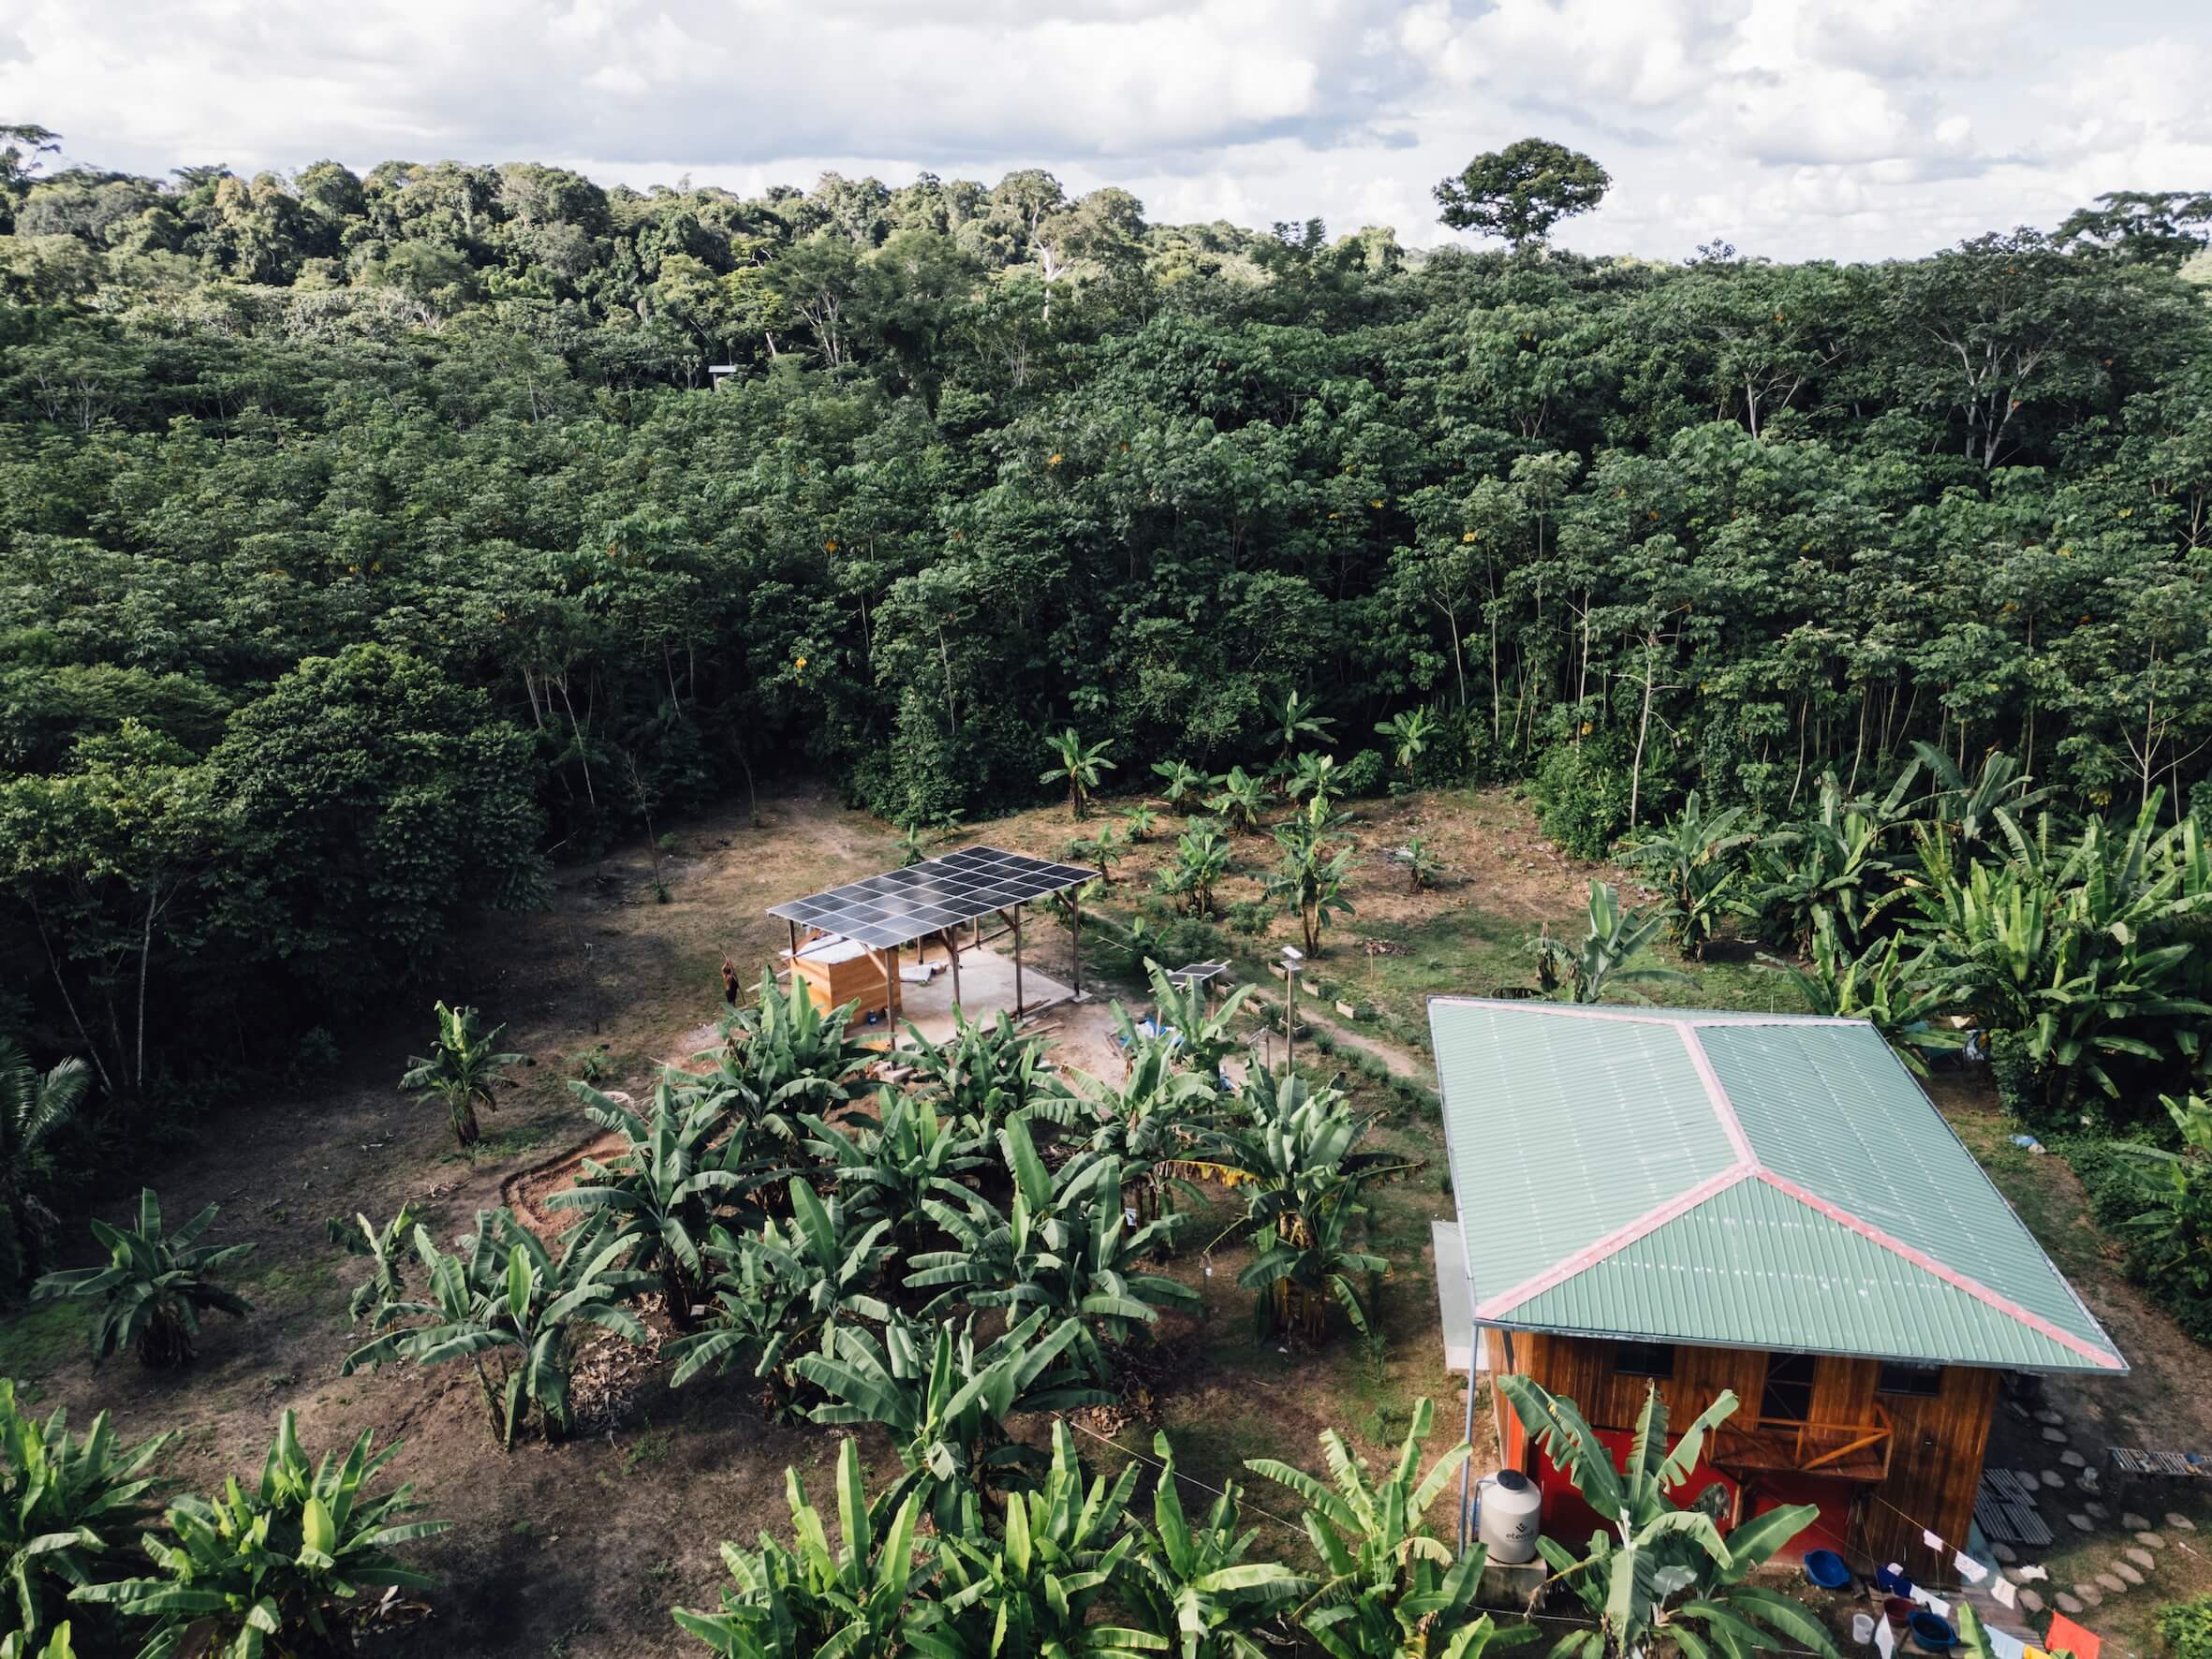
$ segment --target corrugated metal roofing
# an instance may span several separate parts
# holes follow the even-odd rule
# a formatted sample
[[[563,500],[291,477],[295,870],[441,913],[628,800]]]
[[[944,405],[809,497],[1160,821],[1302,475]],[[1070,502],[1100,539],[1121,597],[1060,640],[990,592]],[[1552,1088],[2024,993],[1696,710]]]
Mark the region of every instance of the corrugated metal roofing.
[[[2042,1370],[2125,1369],[2116,1348],[1879,1034],[1863,1021],[1437,997],[1430,1006],[1453,1182],[1479,1320],[1499,1326]]]

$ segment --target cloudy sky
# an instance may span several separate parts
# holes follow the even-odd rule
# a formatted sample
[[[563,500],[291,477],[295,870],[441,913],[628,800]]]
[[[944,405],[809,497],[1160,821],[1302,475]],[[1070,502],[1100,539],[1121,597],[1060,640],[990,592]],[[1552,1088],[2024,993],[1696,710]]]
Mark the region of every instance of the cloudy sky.
[[[187,162],[288,170],[327,154],[361,168],[385,158],[557,161],[611,183],[809,184],[826,169],[903,183],[920,169],[993,181],[1013,167],[1047,166],[1073,191],[1113,182],[1136,191],[1156,221],[1226,218],[1252,226],[1320,214],[1335,232],[1386,223],[1414,246],[1444,242],[1428,189],[1473,154],[1535,132],[1589,151],[1614,174],[1612,198],[1557,239],[1582,249],[1678,258],[1714,237],[1771,257],[1910,256],[1990,228],[2054,222],[2103,190],[2212,187],[2212,10],[2197,0],[0,0],[0,120],[32,120],[63,133],[68,160],[157,172]]]

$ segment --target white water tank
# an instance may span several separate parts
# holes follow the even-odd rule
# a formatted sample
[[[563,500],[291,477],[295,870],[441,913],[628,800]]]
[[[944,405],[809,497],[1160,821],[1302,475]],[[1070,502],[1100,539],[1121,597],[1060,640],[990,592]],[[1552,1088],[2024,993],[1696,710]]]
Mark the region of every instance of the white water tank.
[[[1491,1562],[1505,1564],[1523,1564],[1534,1560],[1540,1527],[1541,1493],[1536,1484],[1517,1470],[1505,1469],[1478,1482],[1478,1534]]]

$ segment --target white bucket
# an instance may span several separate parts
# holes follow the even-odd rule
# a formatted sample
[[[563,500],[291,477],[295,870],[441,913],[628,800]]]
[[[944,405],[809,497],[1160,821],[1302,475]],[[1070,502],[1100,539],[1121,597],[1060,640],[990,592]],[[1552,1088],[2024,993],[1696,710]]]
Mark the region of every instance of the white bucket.
[[[1875,1632],[1875,1616],[1868,1613],[1860,1613],[1853,1616],[1851,1627],[1852,1639],[1856,1644],[1865,1645],[1872,1642]]]

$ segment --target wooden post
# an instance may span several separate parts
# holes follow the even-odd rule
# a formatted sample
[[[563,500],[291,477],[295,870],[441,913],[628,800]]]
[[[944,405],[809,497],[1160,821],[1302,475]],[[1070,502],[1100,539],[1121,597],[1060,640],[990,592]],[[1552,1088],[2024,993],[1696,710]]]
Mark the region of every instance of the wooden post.
[[[1080,888],[1070,889],[1072,917],[1071,934],[1072,976],[1072,991],[1075,999],[1080,1000],[1082,992],[1080,951],[1080,932],[1082,920],[1080,900]]]
[[[954,1007],[957,1020],[962,1009],[962,999],[960,976],[960,954],[955,925],[946,929],[944,935],[950,959]]]
[[[892,1022],[895,1019],[897,999],[896,955],[894,950],[886,949],[880,952],[883,963],[887,1000],[885,1017],[887,1033],[896,1031]],[[894,1037],[892,1046],[896,1046]]]
[[[1012,907],[1011,924],[1014,945],[1013,954],[1016,998],[1015,1013],[1019,1019],[1024,1013],[1022,943],[1022,905],[1018,903]]]
[[[790,947],[790,971],[793,977],[797,976],[798,970],[796,966],[799,951],[798,925],[795,919],[789,920]]]

